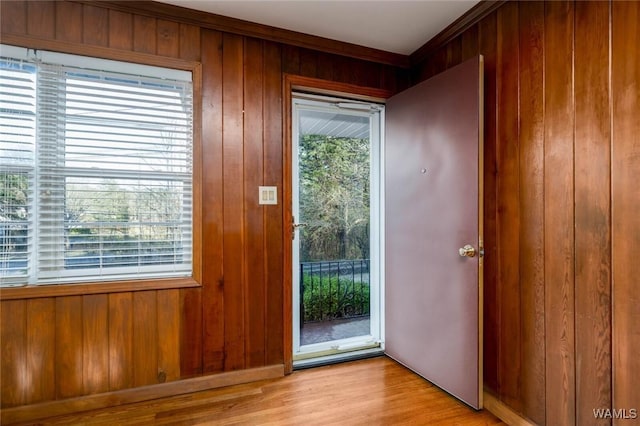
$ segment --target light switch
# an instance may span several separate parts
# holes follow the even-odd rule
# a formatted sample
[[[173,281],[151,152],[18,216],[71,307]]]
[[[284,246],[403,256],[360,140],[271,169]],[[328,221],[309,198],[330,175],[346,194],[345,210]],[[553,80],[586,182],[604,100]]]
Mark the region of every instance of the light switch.
[[[266,205],[277,205],[277,186],[259,186],[259,204]]]

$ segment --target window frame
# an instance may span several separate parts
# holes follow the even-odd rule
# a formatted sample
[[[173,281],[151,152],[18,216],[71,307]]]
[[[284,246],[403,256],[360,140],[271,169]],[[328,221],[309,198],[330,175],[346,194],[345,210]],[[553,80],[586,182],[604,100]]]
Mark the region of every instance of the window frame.
[[[192,267],[191,276],[168,278],[126,278],[122,280],[61,283],[49,285],[33,284],[0,288],[0,300],[10,300],[31,298],[94,294],[103,294],[116,292],[198,287],[202,286],[202,181],[202,132],[201,128],[202,116],[202,66],[200,62],[127,51],[116,50],[99,46],[87,46],[22,36],[9,35],[3,38],[3,44],[30,49],[45,50],[58,53],[85,56],[102,59],[187,71],[192,73],[193,100],[192,195]]]

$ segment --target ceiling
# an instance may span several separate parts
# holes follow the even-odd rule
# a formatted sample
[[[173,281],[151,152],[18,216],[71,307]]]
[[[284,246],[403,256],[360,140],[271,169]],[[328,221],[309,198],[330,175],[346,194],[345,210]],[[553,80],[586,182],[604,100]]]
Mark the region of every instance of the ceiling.
[[[160,0],[161,2],[275,27],[299,32],[405,55],[411,54],[474,6],[479,0],[344,0],[222,0]]]

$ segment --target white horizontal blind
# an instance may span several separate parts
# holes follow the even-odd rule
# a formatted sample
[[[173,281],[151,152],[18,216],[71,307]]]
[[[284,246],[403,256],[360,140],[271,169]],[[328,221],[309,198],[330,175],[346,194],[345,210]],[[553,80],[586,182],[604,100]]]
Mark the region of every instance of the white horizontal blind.
[[[20,60],[0,58],[0,251],[0,284],[16,284],[23,283],[28,279],[31,263],[30,254],[33,250],[33,242],[34,232],[32,224],[34,193],[34,172],[36,121],[36,69],[33,64]]]
[[[30,281],[37,284],[81,281],[92,281],[192,275],[192,139],[193,103],[191,82],[38,62],[37,125],[37,214],[35,220],[37,269]]]

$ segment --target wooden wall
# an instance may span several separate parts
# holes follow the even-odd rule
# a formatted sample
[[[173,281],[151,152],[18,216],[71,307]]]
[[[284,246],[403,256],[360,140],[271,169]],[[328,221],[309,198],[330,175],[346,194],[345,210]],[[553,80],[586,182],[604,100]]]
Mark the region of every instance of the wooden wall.
[[[485,279],[485,387],[505,404],[538,424],[624,424],[624,420],[595,420],[593,408],[640,409],[640,305],[639,300],[640,204],[640,140],[640,60],[638,50],[640,11],[639,2],[509,2],[414,66],[414,84],[481,52],[486,58],[485,175],[486,274]],[[150,290],[1,301],[2,408],[143,385],[273,364],[283,363],[282,291],[284,235],[281,206],[257,207],[255,197],[257,184],[282,186],[282,74],[289,73],[396,91],[405,86],[405,73],[395,67],[207,29],[177,20],[132,13],[99,2],[1,2],[1,34],[59,41],[61,46],[106,47],[115,52],[133,52],[202,62],[202,227],[203,280],[201,288]]]
[[[2,37],[19,36],[28,41],[49,40],[61,49],[80,48],[89,54],[96,48],[108,48],[111,52],[152,55],[157,58],[175,58],[202,63],[202,150],[202,176],[195,178],[202,191],[201,231],[202,235],[202,287],[193,288],[114,292],[107,294],[65,295],[54,289],[48,297],[1,300],[1,403],[3,408],[118,390],[206,375],[283,363],[283,275],[283,245],[290,243],[284,238],[282,206],[257,206],[258,185],[276,185],[282,190],[283,169],[282,88],[284,72],[394,91],[402,71],[395,67],[213,30],[175,20],[159,19],[149,14],[133,14],[100,2],[9,1],[0,3]]]
[[[557,425],[622,424],[629,420],[595,419],[593,408],[625,409],[627,417],[640,407],[640,270],[640,264],[634,255],[640,251],[640,189],[634,177],[640,175],[640,50],[640,2],[524,2],[509,2],[436,51],[415,68],[414,84],[479,53],[484,54],[486,75],[485,194],[486,246],[484,375],[486,388],[512,409],[539,424]]]

